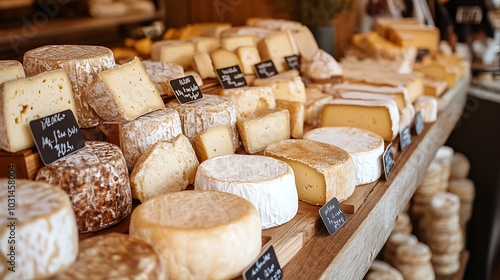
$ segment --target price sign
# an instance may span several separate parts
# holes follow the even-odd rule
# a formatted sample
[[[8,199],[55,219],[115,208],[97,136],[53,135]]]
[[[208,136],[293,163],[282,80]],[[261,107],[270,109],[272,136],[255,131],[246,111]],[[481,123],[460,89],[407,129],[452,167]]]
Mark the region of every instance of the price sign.
[[[177,79],[172,80],[171,79],[169,83],[173,91],[175,96],[180,103],[183,104],[189,103],[203,98],[203,94],[201,92],[197,83],[192,75],[190,75],[185,77]]]
[[[255,70],[259,78],[268,78],[274,76],[278,74],[278,72],[272,60],[268,60],[261,62],[254,65]]]
[[[274,249],[271,245],[257,260],[251,267],[243,272],[243,278],[246,280],[279,280],[283,278],[283,273],[275,253]]]
[[[406,147],[410,145],[411,143],[411,131],[409,126],[406,126],[400,133],[400,150],[403,151],[407,148]]]
[[[422,132],[424,127],[424,123],[422,117],[421,111],[420,111],[416,113],[415,118],[415,122],[414,120],[415,126],[415,131],[417,135],[420,135]]]
[[[293,69],[300,70],[300,63],[299,56],[295,55],[291,55],[293,56],[286,56],[285,58],[287,65],[289,69]]]
[[[329,234],[332,235],[340,229],[344,225],[347,220],[346,216],[341,207],[337,199],[334,198],[326,204],[320,208],[319,213],[321,218],[327,229]]]
[[[417,62],[421,62],[424,57],[430,54],[430,50],[425,48],[420,48],[417,50],[417,54],[415,60]]]
[[[388,180],[388,179],[393,168],[395,163],[394,156],[392,148],[392,144],[389,144],[382,156],[384,172],[385,179]]]
[[[85,146],[85,142],[72,111],[68,109],[64,111],[31,121],[29,124],[34,141],[41,157],[43,163],[47,165],[67,155],[74,153]]]
[[[228,89],[242,87],[247,86],[247,83],[243,74],[238,64],[234,66],[217,69],[216,70],[219,80],[222,85],[224,89]]]
[[[456,16],[456,23],[461,24],[480,24],[482,20],[483,15],[482,10],[480,6],[459,6],[457,7]]]

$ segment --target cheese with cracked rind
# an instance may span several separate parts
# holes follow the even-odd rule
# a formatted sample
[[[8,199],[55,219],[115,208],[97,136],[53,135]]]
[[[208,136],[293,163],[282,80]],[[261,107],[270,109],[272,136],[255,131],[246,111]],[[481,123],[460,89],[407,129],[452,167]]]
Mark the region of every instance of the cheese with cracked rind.
[[[276,101],[271,87],[265,86],[256,86],[252,87],[242,87],[231,89],[225,89],[221,90],[220,95],[231,98],[236,105],[237,113],[237,119],[244,118],[250,116],[254,112],[259,109],[267,108],[272,109],[276,107]]]

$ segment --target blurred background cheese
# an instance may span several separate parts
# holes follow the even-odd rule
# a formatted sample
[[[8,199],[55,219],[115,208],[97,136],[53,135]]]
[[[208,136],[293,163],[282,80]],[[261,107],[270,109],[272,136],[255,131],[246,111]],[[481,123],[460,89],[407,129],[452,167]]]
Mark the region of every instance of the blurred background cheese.
[[[1,84],[7,81],[25,77],[25,74],[23,66],[21,63],[15,60],[0,60],[0,84]]]

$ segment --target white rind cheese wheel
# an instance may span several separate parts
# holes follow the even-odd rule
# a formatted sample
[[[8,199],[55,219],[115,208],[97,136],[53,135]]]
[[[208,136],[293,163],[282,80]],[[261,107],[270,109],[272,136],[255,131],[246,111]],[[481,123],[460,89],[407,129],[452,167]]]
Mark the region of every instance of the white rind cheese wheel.
[[[100,118],[90,106],[88,100],[93,97],[90,94],[90,87],[97,78],[97,74],[102,71],[115,67],[115,61],[113,53],[109,48],[98,46],[74,45],[48,45],[28,51],[24,54],[23,61],[24,67],[27,75],[32,76],[46,71],[58,69],[63,69],[67,72],[71,82],[77,111],[76,118],[80,127],[83,128],[93,127],[99,124]]]
[[[328,144],[311,140],[297,140],[290,139],[275,142],[269,145],[264,151],[264,155],[276,158],[283,161],[291,166],[294,172],[299,199],[312,204],[321,205],[325,204],[335,197],[340,202],[344,201],[351,196],[354,191],[355,187],[356,176],[354,164],[349,154],[344,150],[338,147]]]
[[[293,171],[291,167],[285,163],[273,158],[256,155],[240,155],[236,154],[217,157],[203,162],[199,167],[196,174],[195,189],[200,190],[211,190],[227,192],[240,196],[250,201],[259,211],[262,223],[262,228],[265,229],[283,224],[291,220],[296,214],[298,210],[298,198]]]
[[[75,262],[64,272],[55,276],[50,280],[77,280],[100,279],[144,279],[167,280],[167,270],[161,257],[151,245],[142,240],[124,234],[116,233],[110,233],[103,235],[90,237],[80,242],[78,256]]]
[[[161,96],[174,96],[172,89],[169,84],[170,80],[184,77],[184,69],[179,65],[173,63],[153,61],[141,61],[148,75],[156,86]]]
[[[0,235],[1,239],[0,246],[0,278],[8,280],[13,279],[44,279],[64,270],[71,265],[78,255],[78,233],[75,218],[71,204],[66,193],[55,186],[45,183],[18,179],[16,180],[0,179],[0,186],[3,191],[0,194],[0,206],[5,210],[0,211],[1,223]],[[12,221],[8,218],[17,218]],[[9,268],[16,270],[13,273]],[[15,196],[15,198],[9,197],[9,195]]]
[[[0,84],[1,84],[7,81],[25,77],[25,72],[23,66],[19,61],[13,60],[0,60]]]
[[[373,182],[380,178],[382,171],[382,155],[384,151],[384,140],[378,135],[369,131],[357,128],[349,127],[326,127],[314,129],[305,134],[303,138],[333,145],[347,151],[353,160],[356,171],[356,186]]]
[[[327,52],[321,49],[318,49],[311,59],[310,61],[303,61],[302,66],[301,64],[302,71],[305,75],[313,79],[319,80],[328,79],[334,76],[342,76],[342,69],[334,57]]]
[[[131,236],[140,238],[153,245],[167,263],[169,279],[231,279],[240,275],[244,269],[254,261],[261,251],[261,223],[259,213],[251,202],[241,197],[228,193],[213,191],[201,191],[196,190],[172,193],[155,197],[138,206],[132,213],[129,232]]]
[[[61,187],[70,196],[77,221],[79,233],[92,232],[111,226],[119,222],[131,213],[132,202],[129,178],[125,160],[121,151],[117,146],[106,142],[88,141],[82,149],[41,168],[36,175],[36,181],[44,181]]]

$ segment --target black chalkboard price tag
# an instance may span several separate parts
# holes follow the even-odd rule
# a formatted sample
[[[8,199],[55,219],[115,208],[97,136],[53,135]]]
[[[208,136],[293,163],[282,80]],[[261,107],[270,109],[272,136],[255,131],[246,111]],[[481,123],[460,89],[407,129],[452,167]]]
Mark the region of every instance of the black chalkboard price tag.
[[[414,125],[415,123],[415,131],[417,135],[420,135],[422,132],[424,127],[424,123],[422,117],[421,111],[418,111],[415,116]]]
[[[283,273],[279,263],[276,256],[273,246],[270,246],[264,253],[260,255],[256,262],[243,272],[243,279],[248,280],[279,280],[283,278]]]
[[[178,79],[170,80],[170,85],[173,91],[175,96],[179,103],[184,104],[192,102],[203,98],[203,94],[201,92],[197,83],[192,75],[190,75]]]
[[[403,128],[400,133],[400,150],[403,151],[411,144],[411,130],[409,126],[407,126]]]
[[[285,60],[287,64],[288,68],[294,70],[292,69],[300,70],[300,61],[299,56],[295,55],[290,55],[292,56],[287,56],[286,55]]]
[[[385,180],[389,180],[388,179],[393,168],[395,163],[394,156],[392,148],[392,144],[389,144],[382,156],[384,173]]]
[[[67,155],[74,153],[85,146],[85,142],[82,134],[79,129],[77,122],[72,111],[68,109],[64,111],[44,117],[30,121],[29,124],[34,141],[41,157],[42,162],[47,165]]]
[[[216,70],[219,80],[222,85],[224,89],[228,89],[242,87],[247,86],[247,83],[244,76],[238,64],[234,66],[217,69]]]
[[[332,235],[337,232],[339,228],[343,226],[347,220],[346,216],[341,207],[337,199],[335,197],[319,209],[319,213],[321,218],[327,229],[329,234]]]
[[[255,70],[257,74],[258,78],[268,78],[274,76],[278,74],[278,72],[272,60],[268,60],[260,62],[254,65]]]

